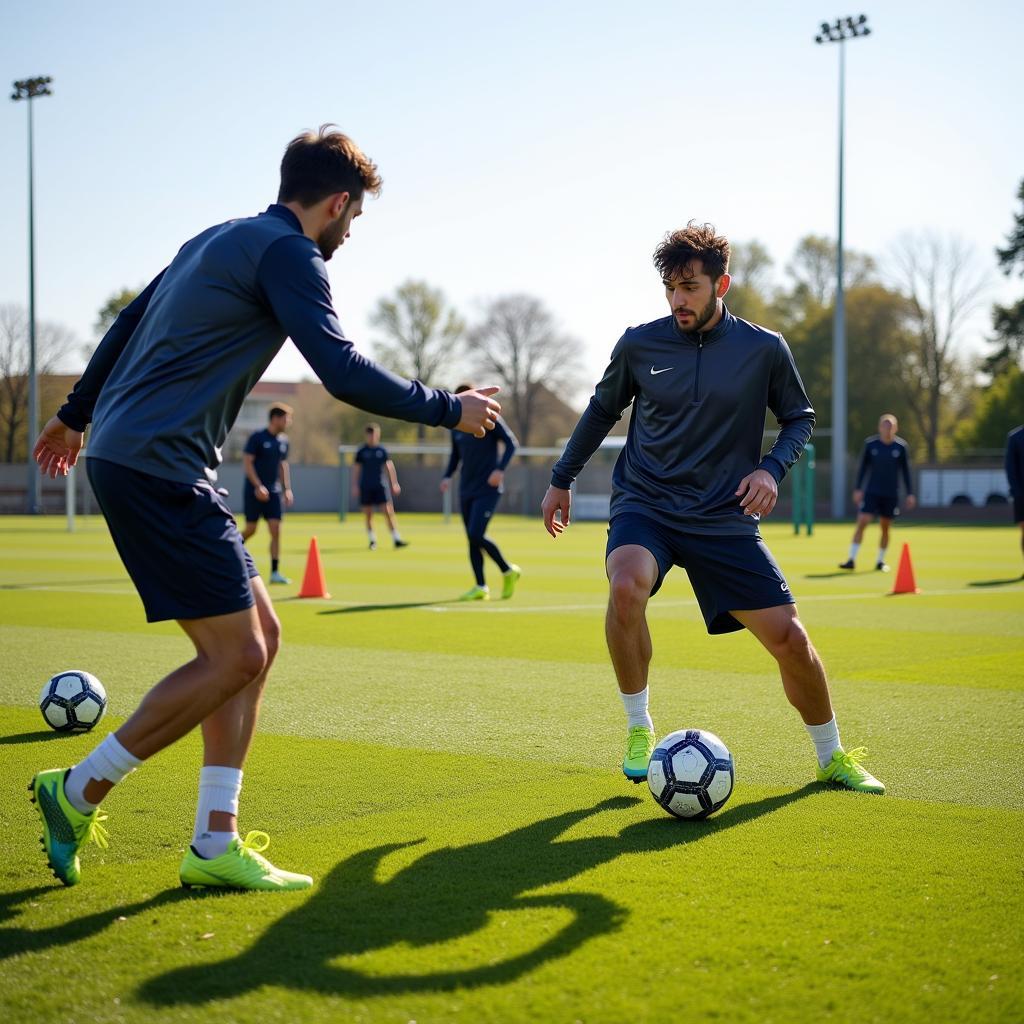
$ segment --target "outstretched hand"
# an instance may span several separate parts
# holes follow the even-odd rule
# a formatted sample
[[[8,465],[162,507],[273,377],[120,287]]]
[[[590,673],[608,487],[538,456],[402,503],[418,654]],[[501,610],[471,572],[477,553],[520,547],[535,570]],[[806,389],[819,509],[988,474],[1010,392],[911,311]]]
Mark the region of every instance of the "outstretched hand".
[[[494,428],[502,406],[490,397],[499,392],[500,387],[490,386],[463,392],[457,396],[461,403],[462,418],[455,429],[483,438],[488,431]]]
[[[549,486],[543,498],[541,507],[543,522],[546,530],[553,537],[557,537],[570,524],[571,490]]]
[[[744,477],[740,482],[735,495],[741,498],[740,503],[745,515],[768,515],[775,506],[778,494],[778,485],[774,477],[765,470],[758,469]]]
[[[39,466],[42,474],[54,479],[59,475],[66,476],[70,468],[76,464],[79,453],[83,449],[84,437],[83,433],[70,428],[54,415],[43,428],[34,446],[33,457]]]

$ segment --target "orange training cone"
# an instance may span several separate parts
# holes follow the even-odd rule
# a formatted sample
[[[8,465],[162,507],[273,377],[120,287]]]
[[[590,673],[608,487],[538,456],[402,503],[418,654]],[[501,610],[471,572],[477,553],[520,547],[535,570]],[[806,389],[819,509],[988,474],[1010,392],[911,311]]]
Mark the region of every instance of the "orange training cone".
[[[325,577],[321,561],[316,537],[312,536],[310,543],[303,582],[298,597],[303,598],[331,598],[327,591]]]
[[[894,595],[910,593],[921,593],[916,586],[910,553],[909,544],[904,543],[902,548],[899,565],[892,593]]]

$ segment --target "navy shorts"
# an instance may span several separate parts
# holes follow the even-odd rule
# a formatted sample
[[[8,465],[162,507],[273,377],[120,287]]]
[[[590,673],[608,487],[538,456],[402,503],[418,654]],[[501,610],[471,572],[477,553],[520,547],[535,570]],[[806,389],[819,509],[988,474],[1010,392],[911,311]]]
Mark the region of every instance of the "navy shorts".
[[[899,514],[898,499],[875,494],[867,493],[864,497],[860,510],[862,514],[876,515],[885,518],[893,518]]]
[[[249,580],[259,574],[241,538],[234,517],[221,496],[210,486],[165,480],[103,459],[87,458],[88,477],[119,554],[143,602],[148,622],[202,618],[227,614],[250,608],[255,604]]]
[[[486,532],[490,520],[496,510],[503,493],[495,488],[489,488],[484,492],[478,492],[460,497],[461,513],[467,535],[471,541],[475,538],[482,538]]]
[[[262,518],[269,520],[282,518],[283,512],[281,494],[271,490],[268,500],[263,503],[256,498],[254,486],[246,479],[243,489],[244,509],[245,521],[250,522],[255,522]]]
[[[616,548],[626,545],[639,545],[652,553],[658,565],[658,576],[650,594],[657,594],[668,571],[675,565],[685,568],[710,634],[728,633],[744,628],[729,612],[760,609],[795,603],[788,584],[769,550],[758,535],[713,535],[689,533],[656,521],[641,514],[627,511],[617,514],[609,524],[606,558]]]
[[[390,497],[386,489],[382,484],[362,490],[360,496],[360,504],[363,506],[382,506],[390,502]]]
[[[1014,496],[1013,501],[1013,507],[1014,523],[1024,523],[1024,496]]]

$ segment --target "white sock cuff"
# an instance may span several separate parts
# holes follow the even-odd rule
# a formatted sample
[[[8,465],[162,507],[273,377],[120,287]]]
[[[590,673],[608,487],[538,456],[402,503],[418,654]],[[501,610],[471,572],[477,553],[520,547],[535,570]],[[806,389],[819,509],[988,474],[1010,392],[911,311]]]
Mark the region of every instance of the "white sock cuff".
[[[243,776],[242,769],[225,766],[203,766],[200,771],[200,785],[208,785],[241,788]]]
[[[133,755],[119,742],[114,733],[110,733],[87,758],[91,776],[116,784],[143,762]]]
[[[649,701],[649,687],[646,687],[642,690],[633,694],[624,693],[620,691],[620,695],[627,713],[632,713],[645,711],[648,707]]]

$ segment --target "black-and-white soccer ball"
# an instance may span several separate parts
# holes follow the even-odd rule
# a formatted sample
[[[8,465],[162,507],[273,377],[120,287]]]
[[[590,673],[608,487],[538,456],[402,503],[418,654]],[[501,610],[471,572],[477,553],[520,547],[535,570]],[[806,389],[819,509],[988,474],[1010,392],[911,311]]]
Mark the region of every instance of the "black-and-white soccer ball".
[[[100,681],[90,673],[80,670],[68,670],[54,675],[43,687],[40,697],[40,707],[44,720],[54,730],[64,732],[84,732],[93,728],[103,718],[107,705],[106,691]]]
[[[652,753],[647,776],[649,786],[656,802],[670,814],[687,819],[702,819],[723,806],[731,795],[734,781],[734,766],[731,752],[716,735],[704,730],[679,730],[668,735],[659,742]]]

